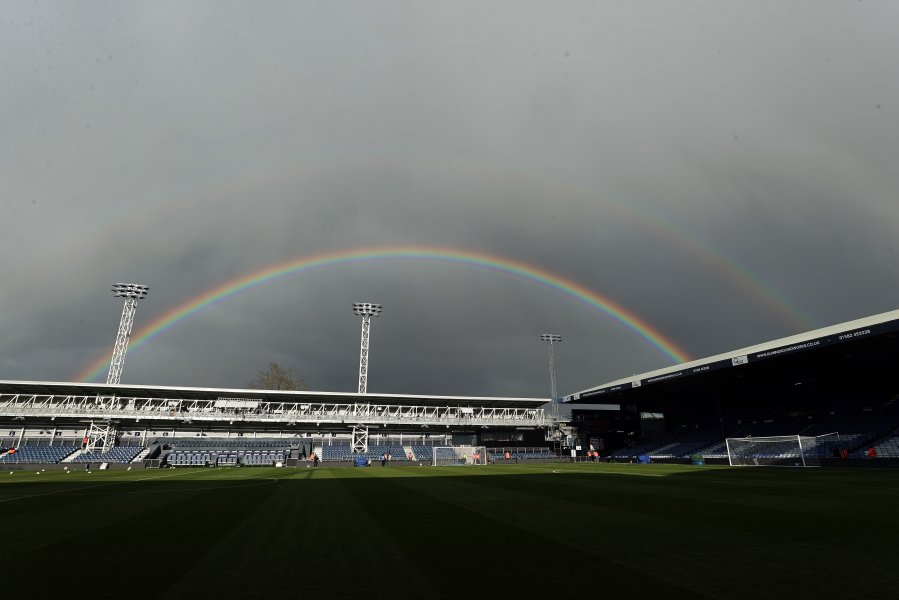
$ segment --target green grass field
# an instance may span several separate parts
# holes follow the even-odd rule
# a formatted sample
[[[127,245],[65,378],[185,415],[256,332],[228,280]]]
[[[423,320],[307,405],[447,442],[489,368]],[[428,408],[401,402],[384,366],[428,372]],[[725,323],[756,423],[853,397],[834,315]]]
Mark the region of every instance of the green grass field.
[[[899,474],[894,470],[850,470],[565,464],[470,467],[342,468],[241,468],[73,472],[0,472],[0,537],[4,549],[0,582],[0,598],[86,597],[151,598],[310,598],[314,597],[415,598],[519,597],[664,598],[899,598]]]

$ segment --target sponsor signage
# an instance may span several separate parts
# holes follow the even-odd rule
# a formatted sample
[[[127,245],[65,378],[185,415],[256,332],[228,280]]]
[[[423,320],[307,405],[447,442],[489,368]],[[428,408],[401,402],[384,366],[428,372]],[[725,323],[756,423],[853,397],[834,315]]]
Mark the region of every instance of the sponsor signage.
[[[853,340],[874,336],[899,330],[899,319],[888,322],[857,329],[845,331],[795,344],[778,347],[749,355],[749,361],[754,362],[788,354],[792,354],[806,350],[834,345]]]
[[[684,369],[623,384],[618,384],[588,391],[578,395],[578,397],[588,398],[640,387],[644,385],[681,379],[686,376],[740,366],[768,359],[837,344],[899,330],[899,319],[871,326],[837,333],[797,343],[777,347],[754,353],[740,355],[727,359]]]

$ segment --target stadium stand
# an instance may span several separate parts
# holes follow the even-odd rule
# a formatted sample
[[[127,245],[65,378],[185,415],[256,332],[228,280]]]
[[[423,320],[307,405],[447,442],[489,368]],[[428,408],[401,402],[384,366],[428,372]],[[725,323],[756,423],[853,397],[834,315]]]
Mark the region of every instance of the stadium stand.
[[[327,462],[349,462],[361,457],[374,462],[380,461],[382,456],[385,452],[389,453],[391,462],[402,461],[409,461],[403,446],[394,443],[392,444],[370,444],[366,453],[354,453],[352,447],[348,444],[335,444],[322,446],[322,461]],[[419,452],[414,449],[419,446],[412,446],[412,450],[415,456],[419,461]],[[427,452],[428,458],[425,460],[430,460],[430,447],[427,446]]]
[[[438,448],[433,448],[433,458],[436,460],[440,460],[451,462],[454,464],[460,464],[464,463],[464,459],[458,459],[453,449],[451,448]]]
[[[367,454],[365,452],[365,457],[372,460],[380,460],[383,454],[386,452],[390,455],[390,461],[407,461],[408,459],[402,446],[390,444],[392,445],[369,445]]]
[[[771,415],[746,417],[740,421],[727,424],[716,423],[691,428],[683,426],[658,434],[629,448],[620,448],[608,454],[614,460],[633,460],[640,455],[648,455],[654,460],[685,460],[694,454],[700,454],[707,459],[727,459],[726,437],[755,437],[797,435],[818,437],[839,434],[822,438],[814,451],[820,458],[830,458],[842,448],[848,449],[850,458],[867,458],[866,449],[874,445],[876,451],[880,439],[899,427],[899,412],[893,407],[878,410],[851,408],[830,402],[825,407],[843,409],[827,411],[823,416],[818,406],[799,412],[793,406],[790,414],[780,414],[773,410]],[[893,457],[887,445],[883,455],[878,450],[878,456]]]
[[[779,419],[771,418],[765,418],[757,421],[746,424],[739,428],[731,437],[760,437],[790,435],[797,434],[803,427],[801,421],[795,418],[783,418]]]
[[[821,435],[833,432],[839,432],[844,447],[851,450],[866,446],[875,440],[887,434],[899,425],[899,417],[894,409],[833,412],[802,430],[803,435]]]
[[[433,462],[433,446],[425,445],[412,445],[411,449],[416,460],[420,461]]]
[[[0,456],[0,463],[9,464],[53,464],[57,463],[77,450],[76,446],[67,446],[29,447],[24,447],[11,454]]]
[[[295,467],[296,461],[308,459],[313,451],[324,461],[348,463],[359,456],[353,454],[350,441],[368,443],[363,457],[376,461],[386,452],[394,463],[408,464],[413,455],[412,443],[428,447],[417,452],[429,461],[432,445],[472,444],[500,429],[505,439],[544,441],[548,422],[543,406],[545,398],[468,397],[394,394],[387,395],[369,394],[372,410],[362,423],[374,426],[372,436],[359,437],[347,427],[349,415],[354,414],[353,425],[360,423],[355,394],[319,392],[121,385],[112,396],[104,384],[6,381],[0,380],[0,406],[8,417],[0,418],[0,448],[103,445],[115,439],[114,450],[104,454],[67,455],[75,449],[36,459],[53,462],[61,458],[79,463],[132,461],[137,468],[214,465],[230,466],[275,464],[280,461]],[[27,460],[28,453],[7,457],[6,462]]]
[[[240,463],[249,466],[272,466],[279,462],[283,463],[285,459],[285,455],[283,451],[263,451],[256,450],[252,451],[246,451],[239,458]]]
[[[899,458],[899,428],[887,436],[877,442],[873,447],[874,447],[878,457],[883,458]]]
[[[230,451],[226,451],[218,454],[216,464],[219,466],[238,466],[240,456],[238,452]]]
[[[705,459],[710,459],[725,460],[728,458],[726,444],[724,440],[720,441],[697,450],[696,453],[700,455]]]
[[[217,450],[203,449],[201,450],[174,450],[166,455],[166,464],[173,466],[235,466],[239,465],[250,466],[272,466],[279,462],[284,463],[289,454],[283,449],[249,450]]]
[[[241,438],[233,439],[227,439],[205,438],[201,439],[179,438],[164,438],[156,441],[175,448],[221,449],[250,449],[254,448],[267,449],[288,448],[293,444],[308,442],[304,439],[291,440],[287,439],[245,439]]]
[[[304,438],[290,439],[276,439],[240,438],[236,439],[212,438],[193,439],[192,438],[160,438],[156,441],[171,449],[165,456],[165,463],[170,466],[271,466],[279,462],[284,463],[290,455],[292,446],[304,445],[310,441]]]
[[[206,453],[183,451],[176,451],[167,455],[166,460],[166,464],[173,466],[208,466],[215,455],[210,453]]]
[[[899,384],[896,379],[895,358],[899,349],[899,310],[836,325],[617,380],[570,395],[564,400],[582,439],[599,440],[613,458],[631,460],[644,453],[665,460],[683,461],[697,451],[707,458],[727,460],[725,438],[761,437],[798,435],[816,438],[814,448],[823,465],[840,458],[844,449],[852,459],[867,458],[866,450],[872,447],[879,457],[896,461],[890,440],[899,426]]]
[[[669,447],[684,435],[683,430],[679,428],[653,437],[653,438],[630,448],[622,448],[610,453],[611,457],[618,460],[623,460],[632,459],[639,455],[657,452],[664,448]]]
[[[131,446],[129,447],[115,447],[106,452],[100,453],[82,453],[72,459],[71,463],[129,463],[145,448],[137,446]]]
[[[354,457],[351,445],[349,444],[335,444],[331,445],[322,446],[322,452],[321,461],[352,461]]]
[[[555,458],[554,454],[547,448],[537,447],[492,447],[487,449],[488,459],[492,462],[500,462],[504,460],[507,453],[509,454],[509,460],[531,460],[550,459]]]

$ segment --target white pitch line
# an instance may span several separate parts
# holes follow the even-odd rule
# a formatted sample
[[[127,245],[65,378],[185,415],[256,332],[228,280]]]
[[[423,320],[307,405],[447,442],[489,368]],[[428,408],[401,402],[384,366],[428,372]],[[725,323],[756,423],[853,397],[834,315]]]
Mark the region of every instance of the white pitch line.
[[[145,481],[177,476],[185,473],[174,473],[174,474],[123,481],[111,482],[93,485],[85,487],[67,489],[50,492],[13,497],[11,498],[0,499],[0,503],[18,500],[65,493],[75,491],[95,488],[127,483],[132,483],[138,481]]]

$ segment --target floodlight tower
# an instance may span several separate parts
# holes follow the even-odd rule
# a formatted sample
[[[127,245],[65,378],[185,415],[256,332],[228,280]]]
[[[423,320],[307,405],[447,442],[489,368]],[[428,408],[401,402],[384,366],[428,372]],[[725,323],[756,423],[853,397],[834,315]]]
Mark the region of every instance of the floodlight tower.
[[[362,395],[367,393],[368,363],[368,354],[370,338],[371,317],[380,315],[382,308],[379,304],[357,302],[353,304],[354,314],[362,317],[362,322],[360,356],[358,387],[358,393]],[[358,397],[354,407],[354,414],[360,417],[360,422],[353,426],[352,436],[353,444],[353,452],[358,453],[366,453],[368,449],[368,438],[369,430],[368,425],[361,421],[369,416],[371,412],[371,404],[360,402]]]
[[[107,384],[119,384],[123,366],[125,354],[127,350],[135,316],[137,300],[145,298],[150,286],[138,284],[115,283],[112,287],[112,291],[115,297],[125,298],[124,306],[108,374]]]
[[[556,407],[557,397],[557,393],[554,360],[554,343],[563,341],[561,335],[553,334],[542,334],[540,339],[543,341],[549,342],[549,365],[551,392],[551,402],[553,406],[553,416],[557,418],[557,411]]]
[[[358,393],[363,394],[367,393],[368,364],[368,356],[370,336],[371,317],[380,315],[383,306],[378,304],[357,302],[353,304],[353,310],[355,315],[362,317],[361,341],[358,386]]]

